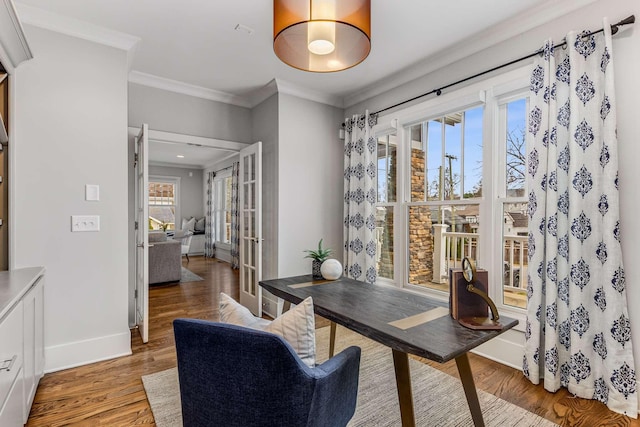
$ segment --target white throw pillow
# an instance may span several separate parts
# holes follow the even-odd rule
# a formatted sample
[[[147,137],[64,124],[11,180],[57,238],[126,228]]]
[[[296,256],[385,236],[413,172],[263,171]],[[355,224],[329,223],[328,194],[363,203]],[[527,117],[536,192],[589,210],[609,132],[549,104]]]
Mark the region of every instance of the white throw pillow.
[[[272,321],[256,317],[245,307],[238,303],[226,294],[220,293],[220,322],[238,325],[273,333],[285,339],[293,348],[305,364],[310,367],[315,367],[316,352],[315,337],[315,321],[312,298],[308,297],[299,304]]]
[[[195,227],[195,218],[192,217],[188,220],[184,218],[183,217],[181,230],[185,232],[192,232],[193,234]]]

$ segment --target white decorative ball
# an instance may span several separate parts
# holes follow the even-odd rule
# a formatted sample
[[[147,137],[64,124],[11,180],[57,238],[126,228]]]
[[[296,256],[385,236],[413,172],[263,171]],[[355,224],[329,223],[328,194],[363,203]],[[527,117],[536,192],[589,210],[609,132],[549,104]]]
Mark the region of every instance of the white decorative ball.
[[[320,271],[323,277],[328,280],[335,280],[341,277],[343,272],[343,268],[340,262],[335,259],[328,259],[322,263]]]

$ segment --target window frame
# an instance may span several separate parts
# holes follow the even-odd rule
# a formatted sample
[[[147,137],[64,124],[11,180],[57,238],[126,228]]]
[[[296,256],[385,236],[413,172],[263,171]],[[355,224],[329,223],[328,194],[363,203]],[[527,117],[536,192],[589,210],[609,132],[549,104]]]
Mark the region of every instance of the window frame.
[[[174,212],[174,230],[166,230],[169,231],[176,231],[181,229],[181,223],[182,219],[181,212],[181,205],[180,190],[181,178],[175,176],[153,175],[149,175],[148,182],[149,184],[154,183],[158,183],[173,184],[174,186],[175,211]],[[151,207],[152,206],[149,200],[149,190],[147,187],[147,194],[148,206]],[[152,205],[154,206],[169,206],[167,205]]]
[[[502,150],[507,146],[497,147],[499,131],[499,120],[498,104],[506,99],[517,99],[518,95],[526,94],[529,87],[530,67],[526,64],[520,67],[496,76],[490,77],[443,95],[378,117],[378,123],[372,130],[376,138],[395,132],[398,143],[397,150],[397,192],[394,213],[394,280],[378,278],[379,283],[391,285],[430,296],[448,302],[449,294],[408,283],[409,237],[408,215],[410,206],[418,204],[432,205],[433,202],[411,202],[410,175],[410,151],[407,143],[411,126],[426,121],[477,107],[483,106],[482,196],[474,198],[436,201],[440,204],[455,205],[479,204],[479,218],[478,267],[487,269],[489,273],[489,292],[501,314],[521,320],[516,329],[522,330],[527,310],[503,304],[502,259],[502,242],[502,206],[505,201],[506,183],[502,185],[504,194],[499,194],[500,180],[504,181],[504,173],[499,177]],[[381,206],[390,205],[385,202]]]

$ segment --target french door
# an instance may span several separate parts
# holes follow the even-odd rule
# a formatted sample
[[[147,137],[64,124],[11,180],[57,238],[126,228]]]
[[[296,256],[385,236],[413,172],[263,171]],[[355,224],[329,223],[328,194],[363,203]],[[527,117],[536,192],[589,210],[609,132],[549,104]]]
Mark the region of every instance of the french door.
[[[148,173],[148,161],[147,157],[148,149],[148,124],[143,124],[138,135],[135,140],[135,152],[136,158],[134,166],[136,177],[135,183],[136,215],[136,224],[135,228],[136,242],[136,273],[135,306],[136,323],[143,342],[148,343],[148,292],[149,288],[148,267]]]
[[[240,164],[238,190],[240,194],[239,201],[240,231],[239,239],[240,261],[240,303],[246,307],[256,316],[262,316],[262,289],[259,285],[262,275],[262,150],[261,141],[241,150],[239,160]]]

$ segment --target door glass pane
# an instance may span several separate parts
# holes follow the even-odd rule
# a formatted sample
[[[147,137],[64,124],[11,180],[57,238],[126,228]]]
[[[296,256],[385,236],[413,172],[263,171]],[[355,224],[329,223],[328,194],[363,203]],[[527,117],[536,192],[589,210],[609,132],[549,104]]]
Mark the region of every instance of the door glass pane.
[[[394,258],[393,231],[394,209],[392,206],[380,207],[376,207],[376,227],[375,231],[376,235],[377,247],[376,255],[378,276],[383,278],[394,279]]]
[[[520,202],[516,203],[505,203],[503,206],[503,251],[502,273],[503,281],[503,300],[504,304],[522,308],[526,308],[526,296],[528,261],[528,217],[526,212],[527,206],[527,202]]]
[[[241,181],[245,182],[249,181],[249,171],[250,169],[249,158],[247,155],[243,160],[243,180]]]
[[[249,192],[250,190],[249,197],[249,208],[251,209],[255,209],[256,200],[256,194],[255,192],[256,184],[257,183],[253,182],[249,185]]]
[[[251,181],[255,181],[256,178],[255,173],[256,156],[255,154],[251,154],[250,157],[250,179]]]
[[[249,184],[246,184],[246,182],[243,186],[244,198],[243,209],[248,209],[250,205],[250,199]]]
[[[409,249],[408,254],[409,258],[408,275],[410,284],[448,292],[448,274],[449,268],[460,268],[462,259],[466,256],[476,261],[478,248],[479,204],[449,205],[409,206]]]
[[[444,162],[443,191],[445,200],[461,199],[461,166],[462,132],[464,113],[456,113],[445,116],[443,119],[445,126],[445,145]]]

